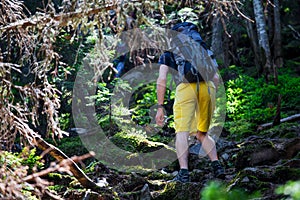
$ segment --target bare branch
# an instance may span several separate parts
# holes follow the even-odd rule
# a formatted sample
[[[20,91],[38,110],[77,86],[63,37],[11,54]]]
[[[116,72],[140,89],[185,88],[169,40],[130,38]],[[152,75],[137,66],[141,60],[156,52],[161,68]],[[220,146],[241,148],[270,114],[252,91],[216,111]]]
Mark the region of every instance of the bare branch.
[[[44,25],[52,21],[55,21],[60,22],[59,26],[63,26],[67,24],[67,22],[71,19],[77,18],[79,19],[83,17],[84,16],[88,16],[97,14],[104,11],[115,9],[117,8],[117,5],[111,4],[113,5],[108,5],[98,8],[86,10],[78,11],[77,12],[63,13],[59,15],[50,16],[52,15],[50,15],[36,16],[12,23],[0,28],[0,31],[6,32],[11,30],[14,29],[20,28],[20,27],[24,29],[30,26],[39,26]]]
[[[68,171],[70,170],[69,167],[73,162],[78,162],[94,156],[94,153],[92,152],[89,153],[81,156],[74,156],[71,158],[67,158],[60,161],[59,164],[53,164],[48,168],[39,172],[37,172],[33,174],[31,174],[25,177],[21,180],[20,179],[20,183],[25,182],[33,181],[34,180],[38,177],[42,177],[52,172],[59,171]]]

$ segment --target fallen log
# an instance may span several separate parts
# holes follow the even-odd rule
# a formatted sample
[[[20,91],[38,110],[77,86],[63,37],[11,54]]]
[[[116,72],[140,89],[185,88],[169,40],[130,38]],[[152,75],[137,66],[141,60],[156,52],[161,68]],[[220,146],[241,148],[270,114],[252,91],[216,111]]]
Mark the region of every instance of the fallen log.
[[[281,118],[280,123],[288,122],[292,122],[300,120],[300,114],[296,114],[282,119]],[[267,123],[259,125],[258,125],[257,129],[258,131],[265,130],[265,129],[273,127],[273,122],[269,122],[271,123]]]

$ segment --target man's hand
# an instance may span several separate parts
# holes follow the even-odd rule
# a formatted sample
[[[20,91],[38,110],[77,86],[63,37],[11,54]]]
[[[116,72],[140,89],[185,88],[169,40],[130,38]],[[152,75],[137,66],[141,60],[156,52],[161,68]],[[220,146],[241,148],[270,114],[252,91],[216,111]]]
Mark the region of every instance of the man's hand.
[[[156,123],[158,126],[163,127],[164,125],[164,112],[163,108],[158,108],[157,113],[155,119],[156,119]]]

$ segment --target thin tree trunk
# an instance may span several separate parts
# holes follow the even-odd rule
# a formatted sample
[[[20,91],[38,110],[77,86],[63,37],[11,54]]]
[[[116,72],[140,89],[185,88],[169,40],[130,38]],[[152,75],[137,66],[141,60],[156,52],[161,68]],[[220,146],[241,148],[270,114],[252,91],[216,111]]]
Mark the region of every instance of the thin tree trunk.
[[[216,15],[213,20],[212,27],[213,25],[212,30],[213,34],[212,35],[212,43],[211,47],[217,60],[221,60],[223,62],[223,66],[226,67],[228,67],[229,64],[224,62],[225,61],[224,56],[224,50],[222,44],[223,44],[222,40],[223,34],[223,28],[221,20],[219,15]]]
[[[261,47],[263,50],[265,59],[266,59],[264,66],[264,70],[266,77],[267,82],[269,82],[270,77],[269,76],[274,73],[272,73],[273,69],[272,71],[271,53],[270,48],[267,31],[266,30],[266,23],[264,14],[263,10],[263,6],[261,2],[261,0],[253,0],[253,4],[255,17],[257,30],[258,35],[259,47]]]
[[[274,37],[273,41],[274,45],[274,54],[273,52],[274,58],[274,63],[273,67],[274,75],[274,82],[276,86],[278,83],[278,76],[277,69],[283,65],[282,51],[281,38],[281,24],[279,8],[279,0],[274,0]],[[275,117],[273,123],[273,125],[277,125],[280,123],[281,105],[281,94],[278,94],[278,98],[277,109]]]
[[[262,64],[261,57],[261,52],[257,42],[257,35],[254,30],[252,22],[251,22],[247,20],[246,21],[247,33],[250,39],[251,43],[254,53],[254,62],[256,67],[261,66],[261,62]],[[263,71],[263,68],[261,67],[258,70],[257,68],[258,74],[259,77]]]
[[[275,116],[273,120],[273,126],[279,125],[280,124],[281,116],[281,100],[282,98],[280,94],[278,94],[278,100],[277,105],[276,112]]]
[[[277,68],[279,68],[283,66],[282,49],[282,42],[281,33],[281,29],[280,10],[279,0],[274,0],[274,37],[274,62]]]

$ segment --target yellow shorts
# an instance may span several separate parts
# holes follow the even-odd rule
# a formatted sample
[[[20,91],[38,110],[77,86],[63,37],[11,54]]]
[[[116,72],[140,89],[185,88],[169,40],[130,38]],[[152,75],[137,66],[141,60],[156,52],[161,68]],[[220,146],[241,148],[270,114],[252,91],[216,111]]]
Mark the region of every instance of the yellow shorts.
[[[177,86],[176,91],[174,106],[173,105],[174,114],[175,132],[183,132],[196,133],[198,130],[202,132],[206,132],[208,131],[215,106],[215,85],[211,82],[206,83],[204,82],[200,82],[199,87],[199,92],[197,92],[197,83],[182,83]],[[198,98],[196,97],[198,93]]]

